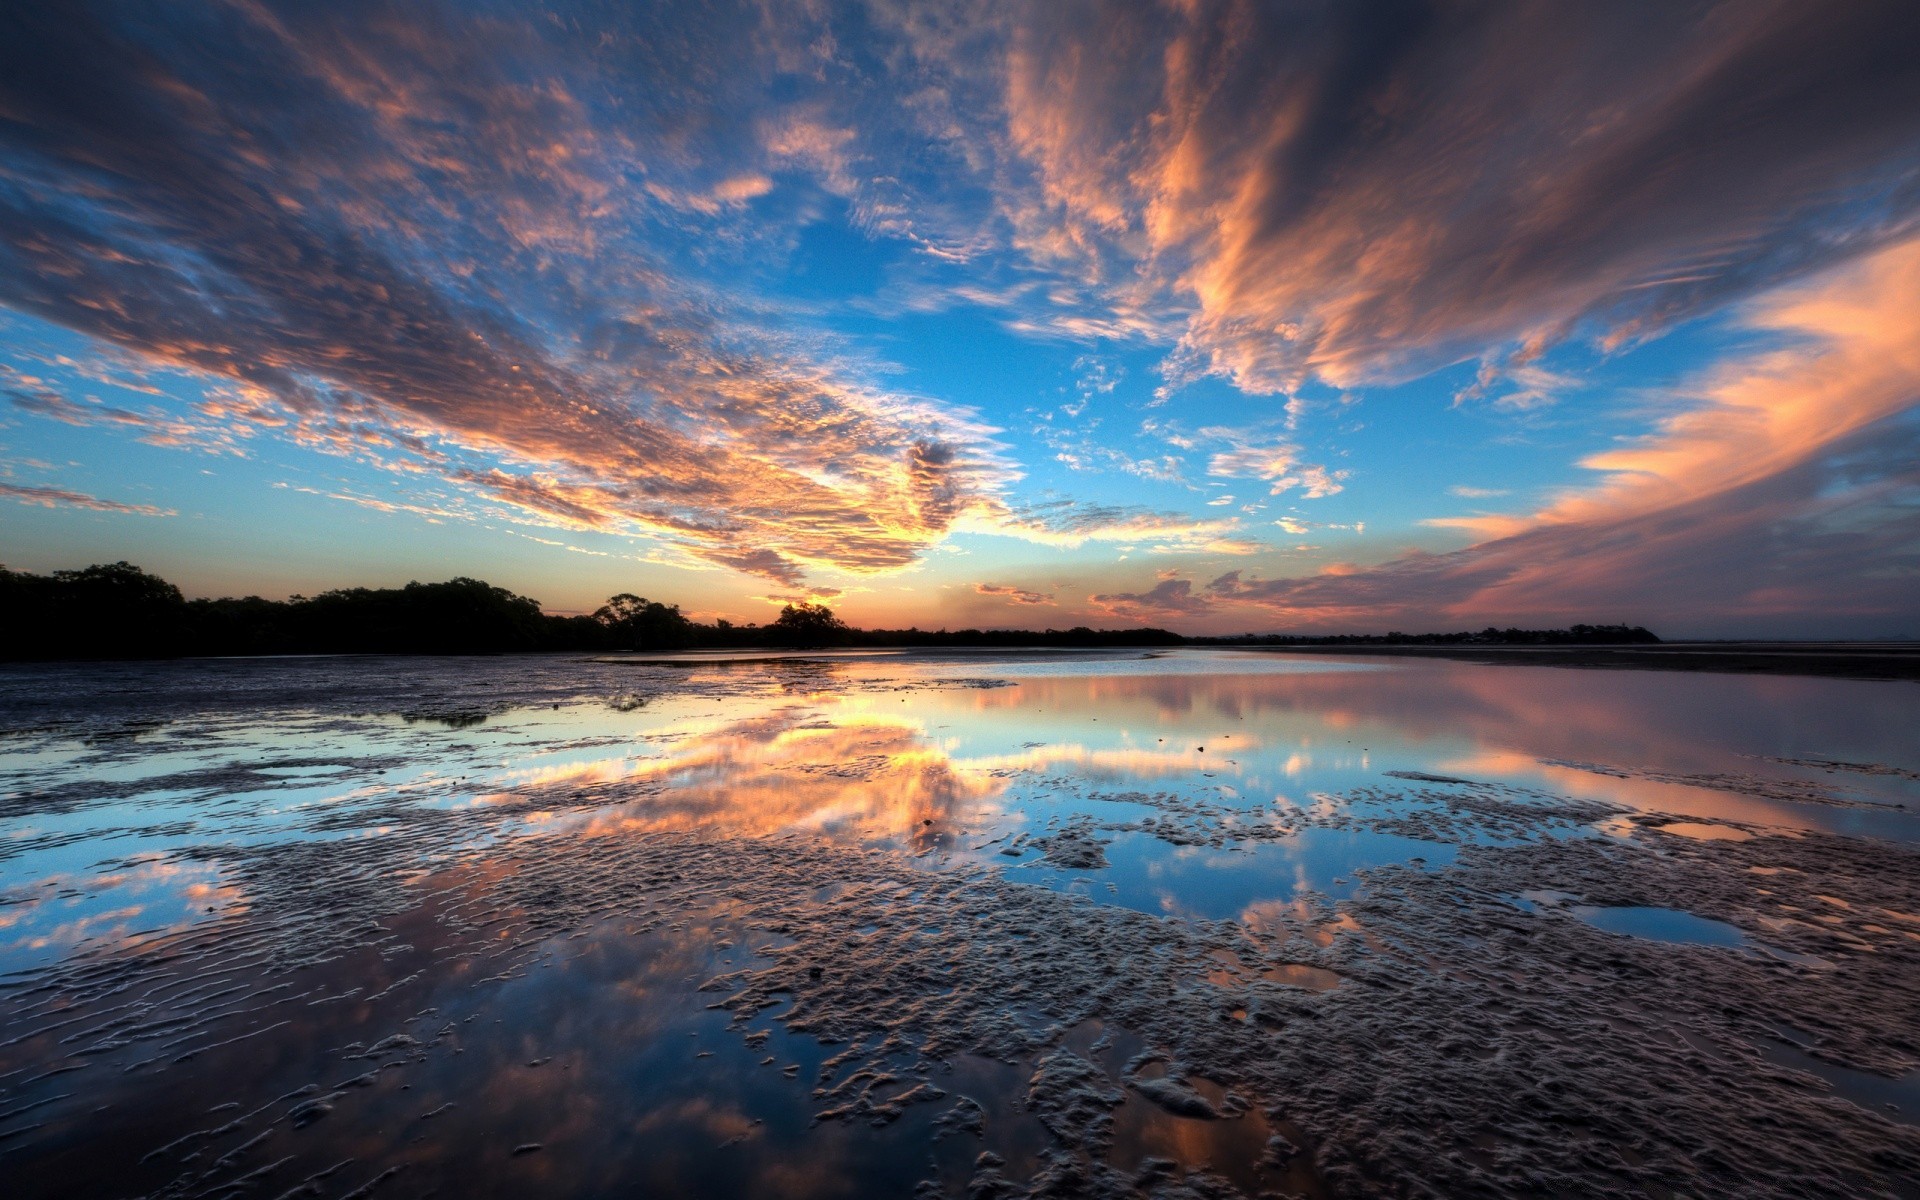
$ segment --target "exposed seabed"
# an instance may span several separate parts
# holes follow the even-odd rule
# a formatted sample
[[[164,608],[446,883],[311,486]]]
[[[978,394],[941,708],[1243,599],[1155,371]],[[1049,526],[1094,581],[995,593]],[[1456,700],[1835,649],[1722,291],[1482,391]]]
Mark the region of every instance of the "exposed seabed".
[[[409,682],[382,666],[147,668],[136,700],[110,668],[31,703],[15,675],[0,796],[8,975],[0,980],[0,1183],[9,1197],[720,1194],[804,1196],[1920,1195],[1920,857],[1911,836],[1915,762],[1798,753],[1836,741],[1816,720],[1838,697],[1913,713],[1902,684],[1695,680],[1672,712],[1644,712],[1646,678],[1430,663],[1408,671],[1250,668],[1245,676],[1138,657],[1061,669],[926,660],[670,670],[558,661],[432,666]],[[1680,711],[1717,695],[1743,729],[1773,711],[1806,736],[1700,747],[1712,730]]]

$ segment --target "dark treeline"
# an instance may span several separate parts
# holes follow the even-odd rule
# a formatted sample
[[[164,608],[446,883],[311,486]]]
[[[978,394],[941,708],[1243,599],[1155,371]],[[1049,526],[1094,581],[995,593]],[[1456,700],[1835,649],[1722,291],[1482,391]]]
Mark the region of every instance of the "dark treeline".
[[[676,606],[623,592],[589,616],[546,614],[537,601],[469,577],[388,589],[353,588],[279,601],[255,597],[187,600],[176,586],[131,564],[121,562],[41,575],[0,568],[0,659],[30,660],[323,653],[449,654],[775,647],[1044,647],[1085,648],[1195,644],[1280,645],[1319,643],[1412,644],[1587,644],[1659,641],[1644,629],[1585,625],[1562,631],[1494,630],[1461,634],[1301,637],[1188,638],[1164,629],[928,630],[865,630],[849,627],[823,605],[789,604],[767,625],[692,621]]]
[[[1555,645],[1559,646],[1645,644],[1659,644],[1661,639],[1645,628],[1636,626],[1576,624],[1567,629],[1547,630],[1500,629],[1490,626],[1478,632],[1409,634],[1398,632],[1374,635],[1291,635],[1275,634],[1188,638],[1192,644],[1250,645],[1435,645]]]
[[[0,660],[158,658],[182,656],[329,653],[447,654],[842,646],[1063,646],[1174,645],[1185,640],[1167,630],[862,630],[849,627],[823,605],[788,605],[768,624],[692,621],[673,605],[630,594],[617,595],[590,616],[546,614],[537,601],[469,577],[386,589],[353,588],[279,601],[256,597],[188,600],[176,586],[127,562],[39,575],[0,568]]]

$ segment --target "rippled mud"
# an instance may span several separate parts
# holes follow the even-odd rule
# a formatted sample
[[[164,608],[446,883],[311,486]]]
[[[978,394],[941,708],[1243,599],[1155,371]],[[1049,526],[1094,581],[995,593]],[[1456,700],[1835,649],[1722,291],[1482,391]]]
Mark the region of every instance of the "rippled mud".
[[[767,1195],[792,1196],[1920,1195],[1920,870],[1908,684],[1686,677],[1663,709],[1643,676],[1430,663],[1358,669],[1194,655],[1146,658],[915,657],[662,667],[555,660],[454,664],[308,663],[124,668],[154,682],[142,708],[113,667],[65,678],[37,705],[33,672],[0,679],[0,964],[0,1182],[9,1196]]]

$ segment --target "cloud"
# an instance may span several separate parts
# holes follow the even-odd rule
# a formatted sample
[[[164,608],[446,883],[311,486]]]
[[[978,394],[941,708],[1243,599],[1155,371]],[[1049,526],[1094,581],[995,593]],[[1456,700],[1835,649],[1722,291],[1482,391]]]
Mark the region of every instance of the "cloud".
[[[0,496],[21,503],[45,508],[72,507],[101,512],[157,517],[176,516],[177,511],[144,504],[129,504],[103,499],[82,492],[56,487],[21,485],[0,482]]]
[[[0,393],[15,410],[75,427],[97,427],[130,431],[140,443],[156,446],[197,450],[211,454],[246,455],[241,441],[252,432],[221,428],[216,422],[178,418],[153,405],[142,412],[111,405],[90,398],[85,402],[76,401],[47,386],[39,377],[26,375],[4,364],[0,368]]]
[[[1111,615],[1136,620],[1156,619],[1203,614],[1210,608],[1210,597],[1194,593],[1191,581],[1177,578],[1164,578],[1145,592],[1090,595],[1089,601],[1102,611]]]
[[[1280,517],[1272,523],[1291,535],[1301,535],[1315,529],[1348,530],[1357,533],[1365,533],[1366,522],[1338,523],[1315,522],[1292,517]]]
[[[1208,450],[1207,475],[1220,479],[1253,478],[1269,483],[1269,494],[1276,495],[1300,488],[1307,499],[1319,499],[1341,492],[1351,472],[1304,461],[1302,449],[1291,439],[1277,439],[1260,430],[1215,425],[1188,432],[1175,420],[1151,418],[1141,423],[1141,435],[1183,450]],[[1184,460],[1174,455],[1136,461],[1116,451],[1041,425],[1034,433],[1046,444],[1060,451],[1055,457],[1075,470],[1112,469],[1142,477],[1183,483]],[[1233,497],[1217,497],[1206,502],[1216,507],[1233,503]]]
[[[1135,459],[1111,447],[1098,445],[1086,439],[1071,439],[1043,431],[1041,440],[1056,449],[1055,460],[1075,471],[1087,472],[1110,470],[1157,482],[1180,484],[1185,483],[1183,460],[1171,455],[1154,458]]]
[[[1002,598],[1010,603],[1018,605],[1047,605],[1053,603],[1054,597],[1050,594],[1023,589],[1010,585],[983,583],[975,583],[972,588],[977,594]]]
[[[136,27],[90,9],[23,17],[1,50],[0,303],[225,386],[199,413],[233,438],[262,432],[402,473],[454,482],[554,525],[654,535],[712,563],[792,584],[812,568],[874,573],[906,567],[1012,477],[989,430],[964,412],[871,386],[859,365],[704,286],[657,222],[729,213],[774,191],[767,172],[690,160],[674,124],[732,102],[676,80],[678,65],[610,60],[557,26],[474,20],[436,26],[424,15],[263,6]],[[793,122],[763,146],[750,108],[716,116],[713,150],[822,164],[834,139]],[[740,30],[690,13],[658,13],[680,44],[724,63]],[[15,393],[15,404],[60,421],[138,423],[144,415]],[[629,67],[663,91],[633,106],[595,104]]]
[[[1495,408],[1510,411],[1527,411],[1556,403],[1563,393],[1581,388],[1582,382],[1572,375],[1546,370],[1530,361],[1540,350],[1536,344],[1502,362],[1491,359],[1483,362],[1474,382],[1456,393],[1453,400],[1454,406],[1485,399],[1489,394],[1497,392],[1489,403]]]
[[[1167,553],[1212,553],[1249,554],[1264,548],[1260,543],[1237,535],[1241,524],[1237,518],[1206,519],[1127,506],[1093,504],[1060,499],[1015,507],[999,504],[983,504],[955,527],[960,531],[991,533],[1046,545],[1073,549],[1091,542],[1130,544],[1155,541],[1156,550]]]
[[[390,501],[345,491],[333,491],[281,482],[273,487],[348,503],[383,513],[406,513],[420,517],[429,522],[437,524],[449,519],[461,519],[465,514],[444,508]],[[549,545],[577,549],[559,541],[518,533],[523,537]],[[580,551],[584,553],[599,553],[588,551]]]
[[[1306,499],[1319,499],[1341,492],[1350,472],[1302,462],[1300,447],[1288,441],[1260,441],[1235,431],[1213,428],[1201,431],[1201,436],[1227,443],[1227,448],[1210,456],[1208,473],[1221,478],[1247,477],[1258,478],[1270,484],[1269,494],[1278,495],[1296,488],[1301,489]]]
[[[1590,487],[1571,490],[1530,515],[1442,519],[1445,524],[1481,535],[1479,543],[1444,555],[1416,551],[1376,566],[1336,565],[1306,577],[1265,579],[1237,570],[1216,578],[1193,597],[1207,606],[1255,606],[1273,620],[1323,627],[1415,622],[1615,620],[1774,631],[1796,626],[1871,635],[1920,624],[1920,428],[1913,415],[1920,394],[1920,308],[1920,237],[1805,282],[1778,289],[1747,307],[1746,325],[1784,340],[1778,348],[1751,350],[1726,360],[1672,398],[1677,409],[1650,435],[1584,461],[1602,477]]]
[[[1374,567],[1341,566],[1296,579],[1260,579],[1233,571],[1209,583],[1204,595],[1219,606],[1253,606],[1275,627],[1360,629],[1454,627],[1488,623],[1560,624],[1623,619],[1668,632],[1771,635],[1881,636],[1920,629],[1920,607],[1914,600],[1920,569],[1920,431],[1875,430],[1828,455],[1750,484],[1602,525],[1545,525],[1449,554],[1411,553]]]
[[[744,207],[752,200],[770,193],[774,187],[773,181],[765,175],[755,173],[721,180],[704,191],[690,193],[659,183],[649,183],[646,188],[648,194],[668,204],[708,216],[716,215],[724,210]]]
[[[1920,103],[1908,49],[1920,35],[1920,10],[1900,5],[1511,6],[1498,9],[1416,1],[1379,8],[1198,0],[1174,6],[1064,2],[1021,11],[999,25],[1005,103],[1006,151],[1024,170],[1005,170],[1003,203],[1030,257],[1076,271],[1106,289],[1116,314],[1141,308],[1143,287],[1188,311],[1185,332],[1167,368],[1172,385],[1215,374],[1252,393],[1290,393],[1312,378],[1335,383],[1406,378],[1497,345],[1521,345],[1521,360],[1583,326],[1613,345],[1899,236],[1913,225]],[[1504,402],[1517,408],[1547,402],[1556,381],[1515,368]]]

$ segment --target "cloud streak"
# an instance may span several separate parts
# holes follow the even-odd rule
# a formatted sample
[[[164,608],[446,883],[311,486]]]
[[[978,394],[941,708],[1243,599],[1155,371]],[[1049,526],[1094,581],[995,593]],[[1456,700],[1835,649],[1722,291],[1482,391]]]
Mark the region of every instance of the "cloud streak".
[[[47,508],[70,507],[98,512],[156,517],[164,517],[178,515],[175,510],[142,504],[130,504],[104,499],[69,489],[47,486],[20,485],[0,482],[0,496],[24,504]]]
[[[973,588],[975,594],[999,598],[1014,605],[1025,606],[1051,605],[1055,598],[1050,594],[1037,592],[1008,585],[985,583],[976,583]]]
[[[1291,392],[1313,377],[1338,384],[1407,377],[1502,344],[1519,346],[1504,403],[1519,408],[1546,402],[1555,379],[1529,366],[1540,347],[1585,326],[1615,344],[1900,235],[1913,221],[1920,73],[1908,50],[1920,37],[1920,14],[1909,5],[1677,4],[1654,6],[1475,5],[1411,0],[1386,6],[1198,0],[1173,6],[1065,2],[1025,9],[1004,21],[1006,149],[1026,171],[1009,171],[1005,204],[1031,255],[1105,285],[1117,315],[1140,305],[1143,285],[1188,311],[1186,330],[1167,370],[1173,384],[1218,374],[1250,392]]]

